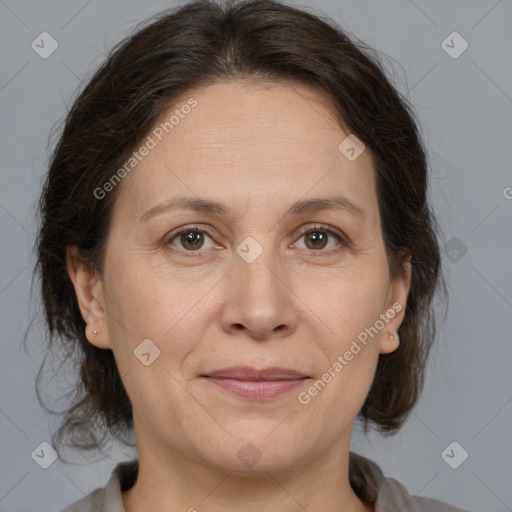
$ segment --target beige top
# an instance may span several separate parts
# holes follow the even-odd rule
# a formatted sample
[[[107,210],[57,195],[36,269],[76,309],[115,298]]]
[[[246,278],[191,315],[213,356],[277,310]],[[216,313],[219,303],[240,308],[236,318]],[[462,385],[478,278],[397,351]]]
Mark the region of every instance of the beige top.
[[[465,509],[457,508],[435,499],[410,495],[402,484],[390,477],[385,477],[379,466],[372,461],[354,452],[350,452],[350,482],[355,492],[362,500],[375,504],[375,512],[469,512]],[[127,490],[135,483],[138,470],[138,458],[128,461],[120,462],[113,470],[105,487],[96,489],[83,498],[71,504],[59,512],[125,512],[122,501],[121,492]]]

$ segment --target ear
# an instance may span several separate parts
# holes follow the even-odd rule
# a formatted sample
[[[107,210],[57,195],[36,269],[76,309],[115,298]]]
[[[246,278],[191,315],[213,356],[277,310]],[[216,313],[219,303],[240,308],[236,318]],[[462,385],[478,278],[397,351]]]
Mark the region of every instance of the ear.
[[[380,355],[390,353],[398,349],[400,342],[397,331],[402,323],[405,316],[407,299],[410,287],[412,270],[411,259],[411,255],[409,255],[403,264],[404,270],[403,275],[392,281],[388,295],[386,308],[384,312],[388,319],[391,318],[387,323],[385,328],[382,333],[379,351]]]
[[[87,325],[86,330],[86,336],[89,342],[99,348],[105,349],[111,347],[106,318],[106,311],[102,283],[99,275],[91,273],[84,264],[77,247],[67,247],[66,256],[66,262],[67,270],[74,287],[79,307],[83,318]],[[98,335],[93,335],[95,330]]]

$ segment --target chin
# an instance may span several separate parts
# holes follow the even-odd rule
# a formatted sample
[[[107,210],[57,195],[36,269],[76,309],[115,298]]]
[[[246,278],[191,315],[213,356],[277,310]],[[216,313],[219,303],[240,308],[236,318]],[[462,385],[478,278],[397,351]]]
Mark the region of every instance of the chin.
[[[212,440],[206,449],[208,453],[203,455],[224,471],[246,476],[253,475],[279,472],[288,469],[295,464],[313,447],[305,444],[304,435],[293,435],[289,429],[284,428],[278,434],[279,422],[263,422],[253,421],[253,428],[247,429],[239,428],[235,434],[229,427],[225,428],[233,435],[227,435],[217,440]],[[259,432],[255,432],[255,426],[258,422],[260,426]]]

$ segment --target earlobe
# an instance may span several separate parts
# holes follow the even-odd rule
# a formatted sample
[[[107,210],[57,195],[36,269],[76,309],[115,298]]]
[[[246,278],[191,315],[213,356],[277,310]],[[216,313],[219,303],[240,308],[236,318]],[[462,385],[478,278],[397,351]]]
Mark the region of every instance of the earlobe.
[[[85,264],[80,256],[78,248],[75,246],[68,247],[66,255],[66,262],[68,273],[74,287],[79,308],[86,325],[85,333],[89,342],[99,348],[111,348],[106,319],[106,313],[104,302],[102,283],[99,275],[90,271]]]
[[[393,333],[395,334],[389,333],[384,333],[384,338],[381,342],[379,352],[381,354],[387,354],[393,352],[399,348],[400,342],[399,336],[397,332]]]

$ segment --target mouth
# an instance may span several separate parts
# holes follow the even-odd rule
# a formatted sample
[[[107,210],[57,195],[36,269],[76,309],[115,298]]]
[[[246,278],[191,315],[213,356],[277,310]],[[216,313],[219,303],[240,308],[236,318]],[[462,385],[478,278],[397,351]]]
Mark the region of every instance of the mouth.
[[[274,367],[266,368],[260,370],[250,367],[232,367],[213,371],[201,376],[206,379],[210,383],[214,384],[224,390],[242,397],[252,399],[266,399],[273,398],[291,390],[302,384],[306,380],[312,378],[302,373],[291,369]]]

